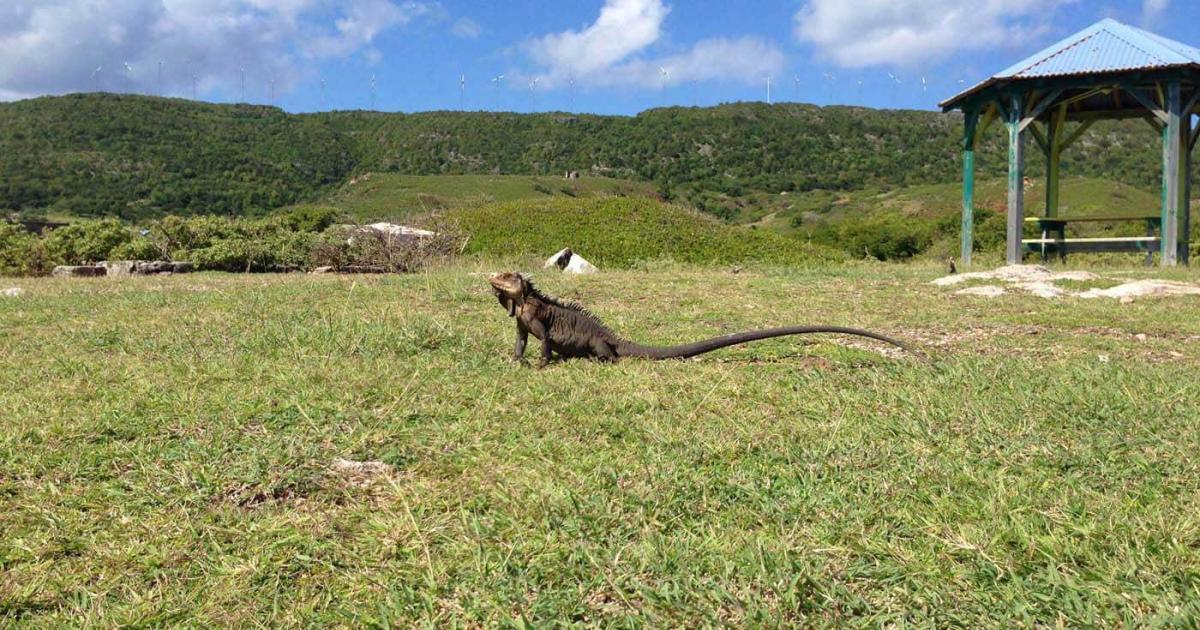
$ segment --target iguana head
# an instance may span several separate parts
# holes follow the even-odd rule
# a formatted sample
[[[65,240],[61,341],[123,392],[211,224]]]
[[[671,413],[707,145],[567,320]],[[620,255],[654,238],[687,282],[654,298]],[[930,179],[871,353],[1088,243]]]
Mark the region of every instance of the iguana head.
[[[510,318],[516,316],[517,307],[523,304],[530,288],[530,282],[518,272],[496,273],[489,277],[489,281],[500,304],[508,310]]]

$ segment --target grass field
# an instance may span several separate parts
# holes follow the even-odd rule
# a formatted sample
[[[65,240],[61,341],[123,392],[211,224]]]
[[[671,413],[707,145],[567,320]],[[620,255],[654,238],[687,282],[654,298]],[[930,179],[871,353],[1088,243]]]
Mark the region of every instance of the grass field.
[[[325,202],[344,211],[349,215],[364,220],[401,220],[434,211],[499,202],[529,201],[568,197],[623,196],[652,196],[655,190],[652,184],[600,177],[585,177],[569,181],[560,176],[472,175],[419,176],[390,173],[371,173],[343,186]]]
[[[925,218],[956,217],[960,215],[962,204],[962,188],[960,183],[909,186],[887,190],[835,191],[819,190],[751,201],[739,222],[753,223],[787,233],[797,229],[792,220],[800,216],[809,224],[823,221],[836,222],[889,214]],[[1160,209],[1161,197],[1155,193],[1112,181],[1086,178],[1067,178],[1062,181],[1060,215],[1065,217],[1157,215]],[[976,192],[976,207],[1003,213],[1007,206],[1007,184],[1006,180],[984,179],[978,182]],[[1039,215],[1044,207],[1045,193],[1044,181],[1034,178],[1026,187],[1027,216]],[[1081,226],[1081,235],[1087,235],[1106,226]],[[1143,227],[1136,224],[1130,224],[1135,231]]]
[[[932,365],[825,338],[768,341],[686,362],[567,363],[536,371],[509,362],[513,329],[479,275],[500,265],[478,262],[406,277],[217,275],[71,281],[49,279],[3,280],[27,291],[0,306],[0,625],[433,626],[568,623],[647,625],[1188,626],[1200,615],[1200,324],[1195,297],[1133,302],[963,297],[927,284],[938,268],[877,265],[806,271],[673,268],[662,273],[616,272],[581,278],[543,275],[544,289],[583,300],[614,327],[641,341],[670,342],[766,325],[817,322],[869,327],[922,343],[937,356]],[[390,469],[372,474],[334,469],[337,458],[383,461]],[[1195,270],[1167,274],[1196,282]]]

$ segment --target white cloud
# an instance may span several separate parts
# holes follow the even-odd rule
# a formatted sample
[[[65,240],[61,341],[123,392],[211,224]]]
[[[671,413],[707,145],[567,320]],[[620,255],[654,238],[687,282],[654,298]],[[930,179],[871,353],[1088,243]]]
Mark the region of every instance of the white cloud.
[[[372,0],[142,0],[2,0],[0,12],[0,100],[94,89],[189,94],[194,77],[200,94],[219,89],[238,94],[241,71],[245,70],[248,98],[265,95],[269,81],[275,81],[277,93],[285,92],[301,79],[303,60],[348,56],[365,52],[378,55],[372,44],[381,33],[441,11],[437,2]],[[158,80],[160,62],[163,68],[161,89]],[[104,67],[97,77],[93,71]]]
[[[753,36],[733,40],[721,38],[701,41],[685,52],[655,59],[635,60],[617,65],[593,76],[589,84],[598,86],[621,85],[634,85],[650,87],[678,85],[690,81],[733,80],[749,84],[761,82],[766,75],[781,77],[786,60],[781,52],[769,43]],[[661,73],[666,69],[666,77]]]
[[[732,80],[750,83],[758,82],[766,74],[781,74],[785,63],[784,55],[776,46],[760,38],[746,37],[736,39],[718,38],[699,41],[684,51],[654,56],[646,53],[663,38],[663,25],[671,10],[660,0],[606,0],[596,21],[582,29],[549,34],[527,43],[527,51],[538,68],[530,77],[543,89],[553,89],[573,80],[592,86],[660,86],[665,81],[660,69],[667,69],[666,83],[670,85],[695,80]]]
[[[968,3],[957,0],[861,0],[851,3],[844,0],[809,0],[795,15],[795,34],[800,40],[813,44],[821,55],[844,67],[863,67],[881,65],[910,65],[942,61],[956,51],[983,49],[1023,42],[1042,32],[1053,9],[1076,0],[980,0]]]
[[[1156,24],[1169,7],[1172,2],[1169,0],[1143,0],[1142,5],[1142,23],[1149,26]]]
[[[451,32],[454,36],[465,39],[476,39],[482,34],[482,28],[478,23],[471,19],[466,17],[462,17],[455,21],[451,28]]]
[[[399,26],[405,25],[417,18],[430,15],[436,11],[432,5],[413,1],[397,4],[387,0],[356,0],[343,9],[343,16],[335,21],[336,32],[320,36],[306,46],[306,52],[317,57],[342,57],[347,56],[370,44],[380,32]]]

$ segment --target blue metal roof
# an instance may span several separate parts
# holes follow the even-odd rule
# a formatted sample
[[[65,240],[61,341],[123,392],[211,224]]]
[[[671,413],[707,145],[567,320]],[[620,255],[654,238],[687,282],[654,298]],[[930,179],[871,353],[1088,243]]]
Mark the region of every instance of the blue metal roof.
[[[1160,68],[1193,64],[1200,65],[1200,50],[1189,46],[1110,19],[1106,19],[1057,43],[995,75],[995,79],[1011,79],[1105,73]]]
[[[1186,66],[1200,66],[1200,49],[1109,19],[1105,19],[1027,58],[974,87],[944,102],[942,107],[951,107],[960,99],[998,81],[1053,77],[1091,75]]]

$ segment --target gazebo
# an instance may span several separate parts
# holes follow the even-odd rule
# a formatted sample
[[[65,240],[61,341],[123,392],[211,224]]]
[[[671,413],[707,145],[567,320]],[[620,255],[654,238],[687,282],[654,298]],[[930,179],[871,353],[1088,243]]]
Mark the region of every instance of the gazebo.
[[[1197,143],[1200,126],[1192,124],[1200,96],[1200,50],[1108,18],[1053,45],[939,105],[945,111],[962,110],[965,120],[963,143],[963,193],[961,263],[970,264],[973,240],[975,146],[992,121],[1003,119],[1008,131],[1008,191],[1006,257],[1009,264],[1019,263],[1027,251],[1063,254],[1078,251],[1146,251],[1149,258],[1156,250],[1164,267],[1188,262],[1191,153]],[[1162,207],[1159,217],[1058,217],[1061,156],[1095,121],[1143,118],[1163,137]],[[1046,196],[1043,216],[1027,219],[1038,224],[1041,238],[1025,239],[1024,165],[1027,140],[1031,135],[1046,157]],[[1147,222],[1147,236],[1112,238],[1066,238],[1066,226],[1076,221],[1113,221],[1130,219]]]

